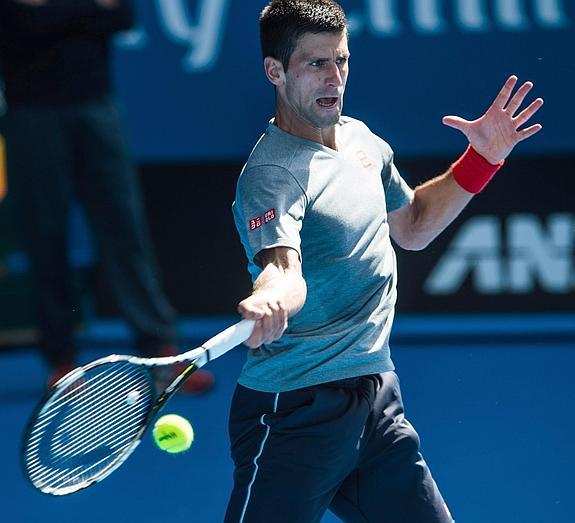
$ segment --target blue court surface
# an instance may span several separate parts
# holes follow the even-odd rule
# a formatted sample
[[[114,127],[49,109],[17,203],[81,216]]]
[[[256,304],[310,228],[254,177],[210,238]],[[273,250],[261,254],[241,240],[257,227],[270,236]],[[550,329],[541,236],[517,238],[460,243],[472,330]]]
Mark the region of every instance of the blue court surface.
[[[575,519],[575,458],[573,453],[575,388],[572,377],[575,364],[575,315],[550,316],[456,317],[399,317],[391,350],[401,379],[407,415],[421,435],[423,452],[458,523],[572,523]],[[2,413],[2,430],[0,434],[1,491],[1,522],[96,523],[222,522],[231,482],[232,466],[228,451],[227,426],[228,406],[246,348],[240,347],[210,365],[217,377],[216,389],[199,398],[177,396],[164,410],[186,416],[195,427],[196,440],[190,452],[175,456],[157,451],[149,435],[124,465],[101,484],[68,497],[56,498],[40,494],[28,485],[19,464],[20,439],[27,419],[42,393],[46,370],[32,349],[0,352],[0,406]],[[122,326],[112,323],[91,326],[85,334],[81,357],[84,362],[112,352],[126,353],[126,338]],[[195,345],[235,321],[235,317],[188,320],[181,325],[186,344]],[[327,513],[322,523],[334,523],[339,520]]]

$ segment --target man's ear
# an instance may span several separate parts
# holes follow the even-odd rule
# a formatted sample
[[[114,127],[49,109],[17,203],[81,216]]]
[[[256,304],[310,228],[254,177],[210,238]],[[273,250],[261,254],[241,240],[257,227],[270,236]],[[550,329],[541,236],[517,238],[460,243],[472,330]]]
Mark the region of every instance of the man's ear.
[[[282,63],[278,60],[269,56],[264,58],[264,67],[265,73],[268,79],[271,83],[277,87],[282,86],[285,82],[285,74],[284,69]]]

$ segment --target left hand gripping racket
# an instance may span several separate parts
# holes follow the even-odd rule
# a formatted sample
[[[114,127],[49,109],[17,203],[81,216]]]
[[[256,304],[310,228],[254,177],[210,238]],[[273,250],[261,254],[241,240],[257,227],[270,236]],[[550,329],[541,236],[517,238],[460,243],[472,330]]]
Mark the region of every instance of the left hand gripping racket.
[[[243,342],[251,335],[255,323],[251,320],[243,320],[213,337],[200,347],[172,357],[145,358],[123,355],[113,355],[99,359],[72,371],[55,384],[36,408],[29,421],[23,438],[22,453],[23,467],[33,486],[44,493],[58,496],[70,494],[86,488],[104,479],[121,465],[136,448],[146,430],[166,403],[193,372],[210,361],[217,358]],[[152,369],[182,363],[190,363],[161,393],[157,393]]]

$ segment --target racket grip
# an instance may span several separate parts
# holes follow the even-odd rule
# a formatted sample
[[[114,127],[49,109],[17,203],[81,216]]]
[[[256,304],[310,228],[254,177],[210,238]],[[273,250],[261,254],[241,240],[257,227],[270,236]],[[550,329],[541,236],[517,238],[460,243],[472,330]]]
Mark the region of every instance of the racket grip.
[[[217,358],[248,339],[253,331],[255,320],[243,320],[221,332],[201,345],[208,351],[208,359],[212,360]]]

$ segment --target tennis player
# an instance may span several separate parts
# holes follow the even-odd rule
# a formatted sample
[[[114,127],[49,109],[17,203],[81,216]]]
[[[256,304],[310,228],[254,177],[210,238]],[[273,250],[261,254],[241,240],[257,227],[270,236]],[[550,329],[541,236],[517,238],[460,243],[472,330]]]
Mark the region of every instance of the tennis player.
[[[396,299],[396,261],[391,239],[402,248],[419,251],[431,242],[490,180],[517,143],[540,131],[540,124],[525,126],[544,101],[538,99],[522,109],[532,83],[524,83],[516,91],[517,77],[510,77],[486,113],[473,122],[449,115],[443,122],[465,134],[470,146],[447,172],[412,190],[394,166],[392,148],[360,121],[341,115],[348,72],[349,53],[346,17],[341,7],[333,0],[274,0],[261,12],[260,27],[265,72],[276,93],[275,116],[253,150],[239,178],[233,212],[253,280],[253,293],[238,305],[242,317],[258,320],[248,343],[250,350],[232,402],[230,420],[231,450],[235,465],[234,485],[226,516],[226,522],[291,523],[317,523],[328,508],[345,522],[410,523],[444,523],[454,521],[419,450],[419,437],[404,415],[399,383],[390,355],[389,341]]]

